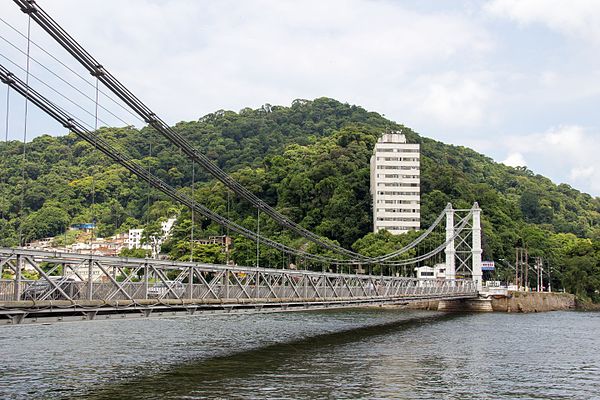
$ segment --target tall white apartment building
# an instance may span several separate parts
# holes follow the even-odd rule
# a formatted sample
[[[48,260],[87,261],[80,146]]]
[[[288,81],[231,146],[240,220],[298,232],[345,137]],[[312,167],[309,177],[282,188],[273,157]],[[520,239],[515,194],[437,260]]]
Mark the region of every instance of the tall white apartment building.
[[[383,134],[376,144],[370,163],[371,174],[370,179],[370,187],[373,203],[373,212],[374,232],[385,229],[394,234],[404,233],[410,230],[420,229],[420,151],[419,144],[407,143],[405,135],[398,132]]]

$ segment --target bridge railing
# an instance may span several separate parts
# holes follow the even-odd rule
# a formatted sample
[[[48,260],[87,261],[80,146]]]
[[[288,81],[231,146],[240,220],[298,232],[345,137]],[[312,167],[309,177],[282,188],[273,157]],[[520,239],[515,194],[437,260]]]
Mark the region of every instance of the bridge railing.
[[[243,267],[159,260],[92,256],[88,255],[20,249],[0,249],[0,264],[5,272],[12,273],[13,278],[0,280],[0,302],[66,300],[75,302],[88,301],[109,301],[172,300],[203,302],[234,301],[241,302],[261,300],[286,302],[301,301],[326,301],[367,299],[387,299],[415,297],[438,297],[477,293],[471,280],[446,280],[420,279],[403,277],[348,274],[281,269]],[[40,280],[26,280],[24,270],[39,274]]]

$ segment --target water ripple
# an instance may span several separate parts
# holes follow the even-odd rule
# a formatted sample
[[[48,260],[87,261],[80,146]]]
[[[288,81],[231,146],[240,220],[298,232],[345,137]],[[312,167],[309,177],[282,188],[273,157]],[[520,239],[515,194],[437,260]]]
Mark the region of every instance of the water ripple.
[[[600,319],[597,313],[562,312],[539,314],[445,314],[428,312],[371,309],[302,313],[248,315],[68,323],[45,326],[17,326],[0,329],[0,398],[181,399],[357,399],[415,399],[428,398],[451,399],[538,399],[585,399],[597,397],[600,392]]]

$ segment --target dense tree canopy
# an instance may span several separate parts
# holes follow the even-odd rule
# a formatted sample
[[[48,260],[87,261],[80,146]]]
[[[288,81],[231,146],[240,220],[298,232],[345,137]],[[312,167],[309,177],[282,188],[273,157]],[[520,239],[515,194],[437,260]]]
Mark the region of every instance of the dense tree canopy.
[[[379,114],[326,98],[320,98],[313,101],[297,100],[289,107],[266,105],[258,109],[247,108],[238,112],[218,110],[195,121],[178,123],[173,128],[193,143],[218,165],[257,195],[301,225],[342,245],[368,255],[381,254],[401,246],[409,238],[371,233],[372,219],[369,189],[369,161],[376,139],[386,130],[402,130],[410,141],[420,143],[422,151],[422,226],[426,228],[449,201],[459,207],[468,207],[476,200],[483,209],[484,257],[491,260],[512,259],[516,244],[528,247],[531,254],[544,256],[556,270],[554,286],[561,286],[583,297],[599,299],[600,279],[600,200],[563,184],[557,185],[525,168],[510,168],[465,147],[447,145],[418,135],[408,128],[385,119]],[[26,163],[22,163],[23,144],[16,141],[0,144],[0,245],[7,246],[61,233],[71,223],[97,221],[99,236],[109,235],[174,215],[178,216],[172,239],[162,247],[175,258],[186,259],[189,255],[192,220],[190,212],[169,200],[96,151],[88,144],[70,134],[62,137],[41,136],[26,145]],[[190,194],[192,164],[165,139],[150,128],[101,128],[101,136],[170,184]],[[249,228],[257,229],[256,211],[197,167],[194,195],[199,202]],[[263,215],[260,221],[261,233],[297,248],[319,251],[311,245],[285,231]],[[256,244],[237,236],[230,256],[240,264],[255,264]],[[261,265],[276,266],[299,262],[260,245]],[[227,230],[195,215],[195,237],[226,234]],[[223,256],[212,247],[194,249],[194,259],[223,263]]]

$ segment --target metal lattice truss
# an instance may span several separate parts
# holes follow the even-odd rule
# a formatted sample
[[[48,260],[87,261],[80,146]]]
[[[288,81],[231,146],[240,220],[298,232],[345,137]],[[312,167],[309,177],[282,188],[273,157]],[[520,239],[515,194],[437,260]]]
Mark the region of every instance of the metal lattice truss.
[[[446,255],[446,277],[451,279],[460,278],[470,278],[475,284],[477,289],[481,289],[482,281],[481,213],[481,210],[476,202],[471,209],[454,210],[450,204],[446,208],[446,247],[445,251]]]
[[[472,256],[473,248],[472,244],[473,230],[473,221],[469,214],[470,210],[455,210],[455,217],[458,221],[467,223],[466,224],[463,229],[456,232],[458,232],[455,239],[454,239],[456,271],[456,276],[467,277],[472,277]]]
[[[471,280],[431,280],[400,277],[344,274],[295,270],[229,266],[161,260],[102,257],[79,254],[20,249],[0,249],[0,266],[5,274],[10,274],[13,278],[0,280],[0,323],[11,324],[25,322],[55,321],[69,319],[89,320],[114,316],[147,317],[152,315],[193,314],[200,312],[284,311],[384,304],[401,304],[416,300],[468,298],[478,295]],[[39,280],[23,279],[29,273],[39,274]]]

